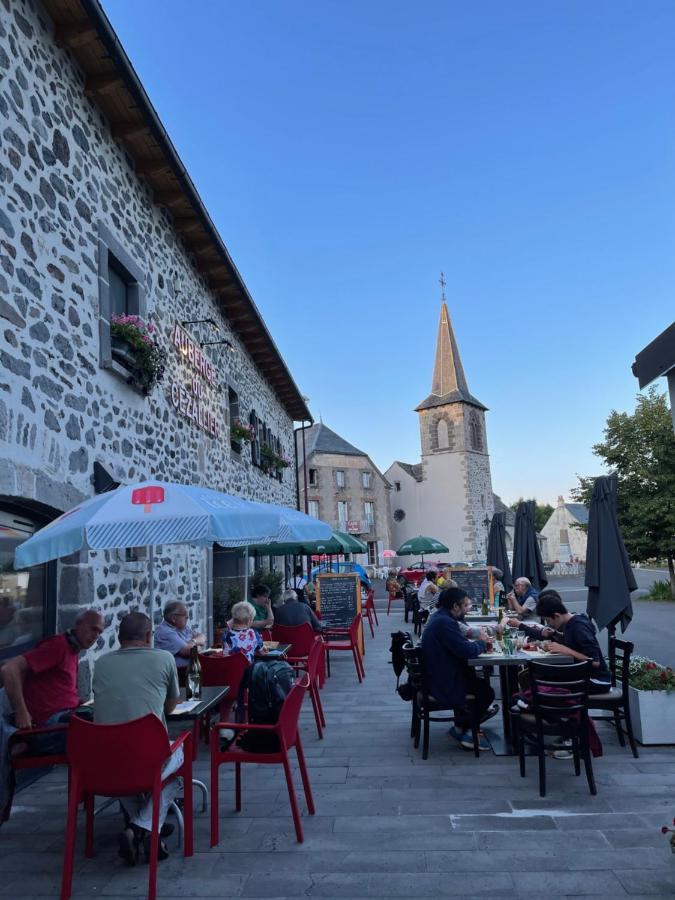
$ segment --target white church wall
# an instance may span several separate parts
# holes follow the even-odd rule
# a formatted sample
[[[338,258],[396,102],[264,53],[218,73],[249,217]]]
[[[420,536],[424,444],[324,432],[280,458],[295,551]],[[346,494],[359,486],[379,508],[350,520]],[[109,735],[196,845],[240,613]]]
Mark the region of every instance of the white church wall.
[[[424,532],[420,532],[419,497],[417,492],[418,482],[395,462],[387,470],[383,475],[392,486],[390,498],[391,516],[391,549],[395,551],[405,540]],[[396,514],[399,510],[406,515],[401,521],[397,521]],[[400,485],[400,490],[396,489],[396,484]]]

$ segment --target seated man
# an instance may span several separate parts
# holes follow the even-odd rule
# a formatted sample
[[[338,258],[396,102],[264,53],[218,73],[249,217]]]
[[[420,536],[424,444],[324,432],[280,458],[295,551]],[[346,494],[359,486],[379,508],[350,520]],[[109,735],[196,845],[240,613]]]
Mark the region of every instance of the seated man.
[[[78,660],[81,652],[88,649],[98,640],[104,629],[104,620],[97,610],[88,610],[77,616],[73,628],[62,634],[45,639],[32,649],[7,661],[2,670],[4,687],[0,692],[0,822],[12,794],[9,742],[16,729],[52,725],[67,721],[71,714],[80,704],[77,683]],[[64,753],[66,730],[49,735],[36,736],[26,743],[17,744],[12,749],[13,753],[28,752],[43,755]]]
[[[119,628],[120,649],[105,654],[96,661],[93,683],[94,702],[94,721],[98,724],[120,724],[152,713],[166,726],[165,715],[173,711],[179,698],[178,676],[174,657],[170,652],[152,648],[152,626],[149,618],[141,612],[130,612],[121,620]],[[122,800],[129,815],[128,824],[118,837],[119,854],[130,866],[136,863],[141,845],[148,858],[152,820],[152,800],[145,797],[133,797]],[[162,789],[159,816],[159,828],[163,826],[169,807],[180,787],[175,779]],[[163,778],[176,771],[183,763],[183,749],[179,747],[165,762],[162,772]],[[160,840],[159,859],[164,859],[169,855],[166,845]],[[133,766],[133,757],[123,763]]]
[[[532,585],[528,578],[522,577],[515,579],[513,591],[507,595],[508,605],[511,611],[525,619],[535,618],[537,602],[539,597],[539,593]]]
[[[435,571],[431,570],[426,573],[424,580],[419,585],[417,597],[422,610],[427,609],[434,605],[440,593],[440,591],[436,584],[437,574]]]
[[[589,694],[607,693],[611,685],[611,675],[598,642],[593,622],[583,613],[576,614],[568,612],[559,594],[554,589],[541,592],[537,608],[537,614],[544,618],[551,629],[561,634],[561,641],[550,641],[548,648],[551,652],[568,656],[577,661],[592,660],[592,672],[589,684]]]
[[[172,601],[166,604],[163,614],[164,619],[155,632],[154,645],[156,649],[166,650],[174,656],[178,668],[186,667],[189,663],[192,648],[196,646],[203,646],[207,643],[205,635],[194,631],[188,624],[189,613],[185,604],[180,601]]]
[[[72,629],[39,642],[36,647],[8,661],[2,671],[5,697],[4,711],[13,716],[13,723],[16,728],[27,728],[53,724],[67,717],[80,703],[77,687],[78,658],[81,652],[90,648],[98,640],[104,629],[103,616],[97,610],[87,610],[77,617]]]
[[[459,622],[469,600],[466,591],[460,588],[448,588],[439,595],[437,612],[430,618],[422,636],[423,667],[426,688],[435,699],[449,708],[455,708],[455,725],[450,732],[466,749],[474,749],[470,728],[471,718],[467,710],[469,704],[478,720],[482,720],[496,696],[486,680],[479,678],[475,672],[469,668],[466,661],[476,657],[485,651],[487,635],[484,628],[480,628],[480,638],[475,641],[468,640],[461,633]],[[481,734],[479,738],[479,749],[488,750],[491,746]]]
[[[309,623],[315,632],[321,632],[321,624],[308,604],[300,602],[296,590],[285,590],[283,597],[284,603],[274,609],[274,620],[275,624],[291,627]]]
[[[256,613],[253,624],[253,628],[257,630],[264,630],[272,627],[274,622],[270,594],[270,590],[266,585],[260,584],[253,588],[251,602],[255,609]]]

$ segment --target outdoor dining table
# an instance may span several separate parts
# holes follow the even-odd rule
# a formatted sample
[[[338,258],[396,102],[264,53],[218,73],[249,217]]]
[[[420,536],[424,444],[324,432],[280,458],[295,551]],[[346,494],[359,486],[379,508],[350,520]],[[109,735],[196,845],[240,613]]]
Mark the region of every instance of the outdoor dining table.
[[[512,743],[512,733],[510,712],[513,694],[518,691],[517,674],[518,668],[527,665],[528,661],[533,660],[543,661],[552,664],[567,664],[573,661],[569,657],[540,650],[516,650],[510,655],[506,655],[500,648],[491,652],[485,652],[474,658],[467,661],[472,668],[479,668],[487,666],[498,668],[500,677],[503,732],[503,739],[498,735],[490,734],[489,739],[495,755],[515,755],[516,751]]]

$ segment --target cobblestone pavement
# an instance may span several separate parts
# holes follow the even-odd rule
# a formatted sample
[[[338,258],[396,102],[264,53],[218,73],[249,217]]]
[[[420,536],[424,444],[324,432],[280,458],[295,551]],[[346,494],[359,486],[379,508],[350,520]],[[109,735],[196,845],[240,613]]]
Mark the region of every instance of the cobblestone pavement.
[[[328,725],[323,742],[316,739],[309,702],[303,712],[303,735],[317,810],[315,818],[304,816],[305,843],[296,844],[282,773],[274,767],[244,768],[244,812],[234,813],[233,782],[229,774],[221,782],[221,844],[210,851],[207,813],[195,818],[195,857],[184,860],[171,837],[171,858],[159,865],[159,898],[211,897],[320,898],[423,897],[447,896],[504,898],[525,897],[673,897],[675,893],[675,859],[659,829],[675,815],[675,756],[672,748],[642,749],[638,761],[619,745],[608,728],[600,726],[606,754],[594,762],[599,795],[591,798],[584,777],[574,777],[571,761],[548,761],[548,797],[539,798],[535,760],[530,761],[526,780],[519,777],[516,759],[484,753],[478,761],[450,740],[442,724],[433,728],[429,760],[424,763],[409,739],[410,708],[394,692],[394,677],[388,661],[389,634],[403,625],[400,609],[388,617],[382,609],[375,641],[367,637],[366,680],[359,686],[350,654],[334,654],[333,675],[322,692]],[[65,771],[57,770],[20,794],[11,821],[0,830],[0,897],[58,897],[65,816]],[[96,859],[84,860],[82,827],[77,850],[74,896],[114,898],[146,895],[147,867],[125,868],[115,853],[120,817],[111,810],[96,820]],[[196,775],[208,782],[207,754],[202,749]]]

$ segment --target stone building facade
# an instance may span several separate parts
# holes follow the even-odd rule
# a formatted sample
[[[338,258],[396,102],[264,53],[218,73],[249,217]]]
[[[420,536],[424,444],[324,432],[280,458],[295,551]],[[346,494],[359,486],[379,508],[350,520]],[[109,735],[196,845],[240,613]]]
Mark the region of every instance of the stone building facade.
[[[157,621],[166,599],[183,598],[193,609],[192,624],[206,625],[212,564],[209,553],[189,548],[158,548],[153,597],[148,597],[147,566],[142,553],[81,554],[23,574],[10,573],[14,546],[33,530],[95,492],[94,463],[118,482],[129,483],[149,478],[204,485],[248,498],[296,506],[295,468],[269,473],[259,452],[266,443],[281,457],[293,458],[293,419],[310,419],[303,400],[192,186],[183,177],[168,206],[148,176],[175,153],[141,88],[135,87],[136,135],[151,125],[155,170],[132,153],[97,101],[110,96],[119,75],[120,90],[130,90],[130,67],[122,50],[111,51],[110,27],[99,8],[89,21],[70,26],[51,17],[70,14],[71,3],[0,0],[0,516],[2,593],[14,598],[16,607],[0,618],[0,655],[9,655],[29,640],[69,624],[76,610],[93,603],[104,611],[107,629],[94,653],[113,645],[117,618],[130,607],[149,608]],[[154,327],[157,343],[167,352],[164,380],[147,395],[137,388],[111,337],[111,321],[121,297],[124,314],[137,314]],[[116,64],[104,95],[89,87],[102,82],[83,69],[76,52],[95,49],[99,40],[104,50],[90,58]],[[234,440],[230,428],[235,418],[251,425],[255,441]]]
[[[382,552],[390,547],[390,485],[366,453],[350,444],[322,423],[317,423],[305,430],[305,445],[307,476],[307,494],[309,514],[331,525],[334,529],[350,533],[368,545],[368,554],[355,555],[354,559],[359,563],[378,566],[383,563]],[[298,439],[300,453],[298,475],[302,510],[305,496],[302,444]]]
[[[470,394],[445,300],[441,307],[431,394],[416,409],[419,416],[421,451],[421,463],[412,465],[395,461],[384,474],[393,489],[391,497],[392,515],[392,540],[396,548],[409,538],[422,534],[441,540],[449,549],[449,553],[440,556],[440,561],[457,562],[485,561],[488,532],[486,522],[493,516],[494,506],[485,419],[486,407]]]
[[[543,544],[543,557],[545,561],[555,563],[586,562],[587,532],[578,526],[588,526],[589,512],[587,507],[581,503],[565,503],[564,498],[559,495],[556,507],[546,523],[542,529],[541,536],[546,539]]]

